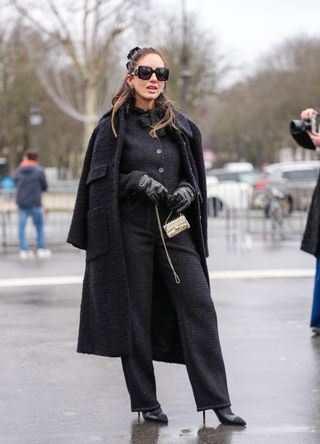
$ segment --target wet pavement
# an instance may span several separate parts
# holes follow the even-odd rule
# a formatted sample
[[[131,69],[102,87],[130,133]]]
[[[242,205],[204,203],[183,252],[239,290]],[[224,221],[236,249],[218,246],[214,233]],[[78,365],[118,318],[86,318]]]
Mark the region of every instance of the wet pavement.
[[[236,275],[212,280],[212,295],[216,305],[233,409],[247,420],[248,426],[242,429],[220,425],[212,411],[207,411],[206,426],[202,425],[202,412],[197,412],[185,366],[155,362],[158,398],[169,418],[169,425],[159,426],[137,420],[137,414],[132,413],[119,359],[83,355],[75,353],[77,334],[81,285],[77,284],[66,285],[44,281],[41,285],[33,285],[32,281],[21,287],[17,279],[28,277],[81,276],[83,269],[83,256],[71,248],[63,251],[55,251],[52,259],[20,261],[13,252],[0,256],[0,283],[10,279],[0,290],[1,385],[0,390],[0,444],[81,444],[90,443],[123,444],[210,444],[315,444],[320,442],[320,336],[313,336],[308,326],[313,285],[312,277],[238,279]],[[223,240],[210,239],[211,256],[208,261],[210,271],[283,269],[312,271],[315,265],[312,257],[299,251],[296,240],[277,245],[254,241],[251,251],[240,248],[227,250]]]

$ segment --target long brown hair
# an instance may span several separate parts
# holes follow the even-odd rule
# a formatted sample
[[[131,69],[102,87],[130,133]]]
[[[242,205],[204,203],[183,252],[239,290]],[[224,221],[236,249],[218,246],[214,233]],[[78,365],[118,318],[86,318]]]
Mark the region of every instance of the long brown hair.
[[[172,102],[162,93],[155,100],[155,106],[161,108],[164,112],[164,116],[154,125],[150,128],[150,134],[152,137],[156,137],[156,131],[168,125],[170,125],[176,128],[174,124],[175,120]],[[113,133],[117,137],[115,125],[116,116],[119,109],[129,98],[134,98],[135,90],[131,90],[125,78],[122,85],[122,86],[112,99],[113,108],[111,121]],[[165,64],[165,59],[161,52],[151,47],[147,48],[137,49],[130,58],[127,64],[128,73],[131,73],[137,65],[140,58],[148,54],[156,54],[160,56]]]

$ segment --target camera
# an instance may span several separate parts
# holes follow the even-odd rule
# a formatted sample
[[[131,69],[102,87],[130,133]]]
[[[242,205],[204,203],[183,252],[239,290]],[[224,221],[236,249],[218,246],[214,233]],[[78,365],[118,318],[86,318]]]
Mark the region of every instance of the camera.
[[[291,121],[290,126],[291,133],[292,132],[298,133],[300,132],[311,131],[315,132],[317,131],[316,124],[316,116],[314,116],[309,120],[308,121],[302,120],[295,120]]]
[[[316,116],[314,116],[308,120],[292,120],[290,123],[290,132],[292,136],[298,144],[304,148],[315,150],[316,148],[314,144],[307,131],[317,132],[317,127]]]

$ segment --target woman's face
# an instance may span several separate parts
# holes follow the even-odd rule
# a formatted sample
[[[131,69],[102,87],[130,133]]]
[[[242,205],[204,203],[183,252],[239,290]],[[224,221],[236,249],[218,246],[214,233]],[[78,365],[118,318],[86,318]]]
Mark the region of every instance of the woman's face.
[[[159,81],[153,72],[151,78],[148,80],[144,80],[140,79],[137,75],[131,76],[133,75],[127,75],[127,82],[131,88],[133,87],[135,91],[135,105],[138,107],[150,109],[154,106],[154,101],[160,94],[163,90],[165,86],[165,81]],[[143,56],[139,59],[136,67],[134,68],[136,69],[140,66],[148,66],[154,69],[165,66],[163,60],[158,54],[151,53]]]

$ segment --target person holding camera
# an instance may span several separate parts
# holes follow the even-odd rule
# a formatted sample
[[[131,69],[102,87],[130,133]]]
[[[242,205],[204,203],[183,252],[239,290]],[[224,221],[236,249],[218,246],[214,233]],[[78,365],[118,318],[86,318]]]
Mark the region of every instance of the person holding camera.
[[[303,110],[301,114],[301,119],[307,122],[308,122],[312,119],[317,117],[319,115],[318,111],[315,110],[311,108],[310,108]],[[320,148],[320,133],[315,131],[308,131],[309,136],[311,139],[313,143],[316,148]]]
[[[316,270],[311,319],[310,326],[315,334],[320,335],[320,176],[319,174],[317,183],[313,193],[305,230],[303,236],[301,247],[302,250],[316,257]],[[308,122],[313,118],[318,117],[318,112],[311,108],[309,108],[302,111],[301,116],[301,120]],[[320,133],[315,131],[307,131],[308,134],[314,145],[315,149],[320,148]]]

